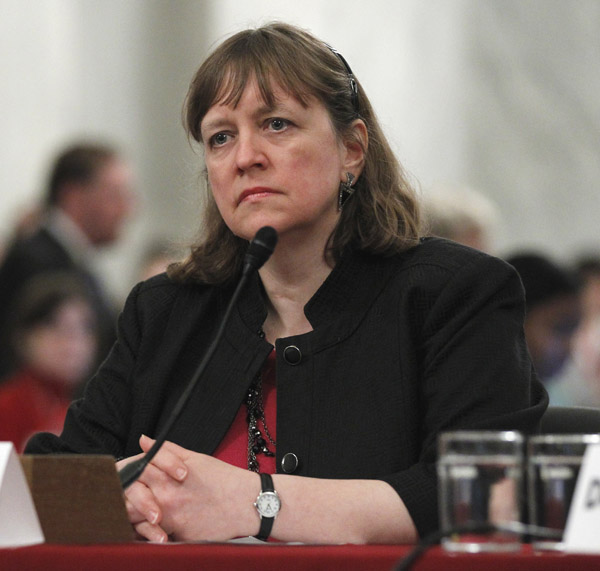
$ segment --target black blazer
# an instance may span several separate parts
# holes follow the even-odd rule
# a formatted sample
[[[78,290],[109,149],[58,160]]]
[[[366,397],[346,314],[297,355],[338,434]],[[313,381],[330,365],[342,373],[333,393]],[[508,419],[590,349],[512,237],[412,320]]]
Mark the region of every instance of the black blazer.
[[[444,240],[428,239],[402,255],[386,258],[357,254],[345,256],[304,309],[314,329],[310,333],[277,340],[277,463],[280,473],[282,460],[291,452],[300,460],[294,474],[317,477],[381,479],[391,484],[402,497],[421,535],[437,528],[436,445],[438,433],[459,428],[536,430],[548,397],[533,373],[523,336],[524,296],[519,278],[508,263]],[[40,434],[29,443],[27,453],[59,452],[108,453],[120,458],[140,452],[137,442],[141,433],[156,435],[217,329],[232,290],[200,285],[175,285],[164,274],[140,284],[132,291],[120,320],[118,340],[106,362],[88,385],[83,399],[71,406],[61,438]],[[272,347],[260,334],[266,313],[258,277],[244,292],[233,314],[224,339],[169,438],[188,449],[211,454],[225,435],[243,400],[247,387],[260,370]],[[286,358],[294,345],[302,356],[298,364]]]

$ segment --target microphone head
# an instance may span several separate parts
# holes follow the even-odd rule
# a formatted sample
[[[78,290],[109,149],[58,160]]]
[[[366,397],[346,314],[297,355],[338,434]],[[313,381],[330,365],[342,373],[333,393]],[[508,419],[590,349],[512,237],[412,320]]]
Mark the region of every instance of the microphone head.
[[[276,230],[268,225],[259,229],[249,246],[244,259],[244,273],[258,270],[266,262],[273,252],[277,243],[278,237]]]

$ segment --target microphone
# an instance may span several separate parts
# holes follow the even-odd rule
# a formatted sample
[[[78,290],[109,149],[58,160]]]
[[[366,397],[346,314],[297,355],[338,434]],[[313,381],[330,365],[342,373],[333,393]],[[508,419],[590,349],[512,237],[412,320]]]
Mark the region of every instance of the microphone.
[[[168,434],[190,397],[198,381],[211,359],[222,337],[228,320],[238,298],[249,277],[265,263],[273,252],[278,239],[277,232],[272,227],[266,226],[259,229],[247,250],[244,259],[242,275],[229,303],[219,328],[214,339],[185,389],[176,404],[167,421],[157,436],[153,445],[144,456],[124,466],[118,473],[121,485],[124,490],[137,480],[166,440]]]
[[[243,274],[247,274],[257,270],[266,262],[273,252],[277,242],[278,238],[276,230],[268,225],[258,230],[254,238],[250,244],[245,255],[244,260]]]

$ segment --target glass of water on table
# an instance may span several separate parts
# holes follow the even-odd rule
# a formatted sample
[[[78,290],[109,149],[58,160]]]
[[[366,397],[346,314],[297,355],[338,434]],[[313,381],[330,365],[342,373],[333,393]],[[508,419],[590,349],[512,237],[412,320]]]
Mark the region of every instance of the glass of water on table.
[[[521,547],[521,535],[510,527],[521,525],[523,473],[523,436],[515,431],[456,431],[441,434],[438,443],[439,455],[437,464],[439,484],[440,520],[442,529],[449,533],[441,540],[444,550],[456,552],[495,552],[518,551]]]
[[[570,507],[583,457],[588,444],[600,444],[600,434],[545,434],[531,437],[528,442],[527,466],[528,480],[528,504],[530,523],[543,528],[564,532]],[[543,539],[532,540],[532,548],[540,550],[562,550],[563,546],[561,539]]]

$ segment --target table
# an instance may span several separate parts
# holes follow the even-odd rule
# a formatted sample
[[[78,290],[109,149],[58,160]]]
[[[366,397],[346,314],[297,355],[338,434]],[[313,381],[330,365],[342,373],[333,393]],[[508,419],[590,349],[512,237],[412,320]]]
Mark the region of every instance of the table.
[[[135,542],[115,545],[56,545],[46,544],[10,549],[0,549],[0,571],[54,570],[69,571],[127,571],[140,569],[146,571],[229,571],[239,569],[243,571],[318,571],[322,570],[365,571],[392,570],[397,562],[410,552],[411,546],[374,545],[362,546],[356,545],[320,546],[271,544],[267,545],[221,544],[170,544],[162,545]],[[416,571],[446,571],[476,569],[510,570],[515,571],[600,569],[600,556],[578,554],[534,553],[529,545],[524,545],[520,553],[504,554],[447,554],[438,546],[431,549],[411,567]]]

